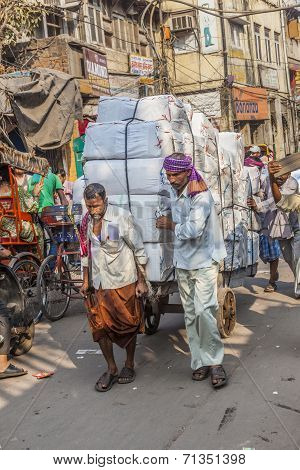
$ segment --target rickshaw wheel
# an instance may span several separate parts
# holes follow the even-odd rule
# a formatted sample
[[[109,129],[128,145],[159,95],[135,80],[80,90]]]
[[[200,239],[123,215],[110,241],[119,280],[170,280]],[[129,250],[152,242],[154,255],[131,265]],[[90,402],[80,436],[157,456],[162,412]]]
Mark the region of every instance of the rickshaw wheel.
[[[219,309],[217,317],[217,324],[221,337],[225,338],[229,337],[234,329],[236,322],[236,300],[234,292],[229,288],[219,288],[218,293]]]
[[[37,278],[39,269],[39,265],[36,261],[32,259],[24,258],[16,262],[12,267],[12,269],[16,275],[21,285],[24,294],[25,300],[25,307],[28,312],[33,319],[34,324],[38,323],[42,315],[42,311],[38,297],[38,293]]]
[[[146,300],[144,303],[144,312],[145,328],[145,332],[147,335],[151,335],[155,334],[159,326],[160,320],[159,304],[157,303],[152,303],[148,301],[150,300]]]
[[[46,318],[53,322],[62,318],[67,310],[70,302],[71,288],[71,278],[70,273],[64,261],[62,259],[59,267],[57,263],[57,257],[54,255],[49,255],[42,263],[39,270],[37,279],[38,289],[38,301]]]
[[[15,356],[19,356],[24,354],[28,352],[31,348],[32,347],[35,334],[35,327],[34,323],[31,323],[26,329],[26,331],[20,335],[19,339],[11,351],[11,354]]]

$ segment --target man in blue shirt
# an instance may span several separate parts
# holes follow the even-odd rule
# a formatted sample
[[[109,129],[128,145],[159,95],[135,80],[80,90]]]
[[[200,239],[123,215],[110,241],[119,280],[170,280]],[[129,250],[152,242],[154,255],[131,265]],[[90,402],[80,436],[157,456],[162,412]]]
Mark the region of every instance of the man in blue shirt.
[[[161,229],[167,229],[175,231],[174,262],[180,295],[185,313],[185,320],[189,345],[191,352],[191,366],[193,370],[192,376],[193,380],[201,381],[211,375],[212,384],[214,388],[219,388],[227,383],[226,373],[222,365],[224,353],[224,347],[218,330],[215,316],[218,310],[217,287],[217,281],[219,270],[219,264],[226,256],[226,251],[220,225],[212,196],[201,176],[194,168],[191,157],[177,153],[165,158],[164,167],[168,179],[172,187],[172,220],[164,215],[157,220],[157,227]]]

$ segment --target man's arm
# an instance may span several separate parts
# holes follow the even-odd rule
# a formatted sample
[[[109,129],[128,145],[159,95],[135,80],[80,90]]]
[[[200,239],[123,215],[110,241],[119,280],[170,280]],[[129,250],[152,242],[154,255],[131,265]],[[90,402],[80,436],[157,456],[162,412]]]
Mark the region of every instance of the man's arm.
[[[175,236],[180,240],[186,240],[195,239],[201,237],[206,225],[206,222],[211,212],[212,204],[206,199],[207,197],[206,193],[200,193],[192,198],[192,204],[188,219],[185,223],[181,224],[177,224],[167,217],[161,217],[157,219],[156,228],[172,230],[175,232]]]
[[[268,166],[270,181],[271,188],[276,205],[281,199],[282,195],[279,187],[276,181],[275,175],[282,167],[279,163],[275,162],[270,162]]]

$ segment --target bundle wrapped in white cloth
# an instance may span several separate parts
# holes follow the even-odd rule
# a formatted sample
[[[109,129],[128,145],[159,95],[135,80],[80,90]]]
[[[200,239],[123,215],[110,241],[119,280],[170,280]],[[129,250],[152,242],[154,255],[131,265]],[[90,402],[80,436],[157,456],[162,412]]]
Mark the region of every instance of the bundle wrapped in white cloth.
[[[141,158],[139,159],[128,159],[126,172],[126,164],[125,160],[95,160],[87,161],[84,166],[84,173],[88,183],[101,183],[106,189],[108,195],[128,195],[128,190],[130,195],[152,195],[163,194],[165,190],[164,183],[164,176],[162,172],[163,158]]]
[[[101,97],[99,101],[97,122],[101,122],[101,123],[119,120],[125,120],[136,119],[144,121],[156,121],[163,120],[170,121],[178,119],[182,119],[187,121],[187,117],[186,108],[182,101],[171,95],[158,95],[138,99],[140,100],[127,97]]]

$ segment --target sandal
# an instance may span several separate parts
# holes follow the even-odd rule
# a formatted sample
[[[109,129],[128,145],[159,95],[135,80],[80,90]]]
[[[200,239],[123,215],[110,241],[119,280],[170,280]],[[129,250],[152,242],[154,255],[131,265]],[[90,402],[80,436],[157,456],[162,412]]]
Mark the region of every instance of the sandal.
[[[121,372],[118,378],[118,383],[121,384],[127,384],[132,382],[135,380],[136,374],[134,370],[125,366],[121,371]]]
[[[6,368],[6,370],[1,373],[0,374],[0,379],[3,379],[25,375],[29,372],[21,368],[17,368],[15,365],[11,364]]]
[[[105,372],[98,380],[95,385],[95,389],[99,392],[106,392],[110,390],[114,384],[118,381],[118,377],[117,375],[113,375],[108,372]]]
[[[218,365],[220,366],[211,366],[211,381],[213,388],[215,388],[216,389],[226,385],[228,381],[226,373],[222,365]],[[216,383],[214,383],[215,380],[219,381]]]
[[[196,381],[200,381],[204,380],[209,376],[210,372],[210,367],[208,366],[203,366],[198,369],[193,371],[192,375],[192,379]]]
[[[269,281],[269,284],[265,287],[264,292],[269,293],[271,293],[277,291],[277,284],[274,282]]]

